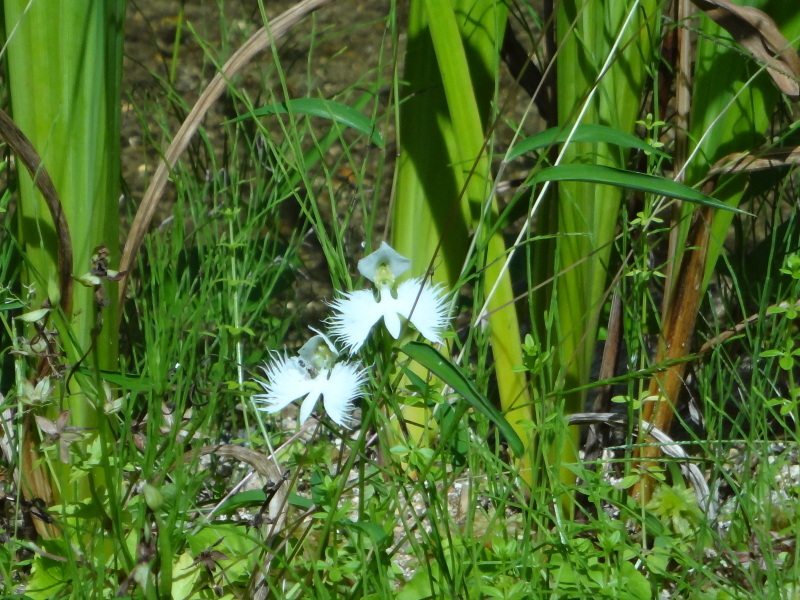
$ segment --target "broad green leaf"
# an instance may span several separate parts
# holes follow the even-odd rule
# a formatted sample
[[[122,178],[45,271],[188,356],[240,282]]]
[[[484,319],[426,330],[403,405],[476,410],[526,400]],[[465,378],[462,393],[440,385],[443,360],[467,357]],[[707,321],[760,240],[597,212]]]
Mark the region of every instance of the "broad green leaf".
[[[220,523],[214,523],[203,527],[196,531],[189,532],[186,537],[192,556],[196,558],[204,552],[212,550],[222,553],[228,557],[215,559],[219,566],[224,569],[228,581],[235,582],[242,582],[247,580],[253,567],[254,556],[259,544],[255,538],[250,536],[243,528],[236,525]],[[196,564],[195,568],[200,570],[204,568],[202,564]]]
[[[593,143],[600,142],[620,147],[637,149],[663,157],[668,157],[668,155],[637,137],[614,128],[596,124],[581,124],[576,129],[572,137],[570,138],[571,142],[588,142]],[[526,153],[555,144],[565,143],[571,130],[571,126],[563,126],[548,129],[525,139],[512,148],[508,154],[507,160],[512,160]]]
[[[232,123],[250,118],[278,114],[301,114],[329,119],[344,126],[349,127],[369,137],[373,144],[379,147],[383,147],[384,141],[382,136],[375,126],[372,120],[350,106],[330,100],[310,98],[300,98],[265,106],[254,110],[250,113],[228,121]]]
[[[629,562],[622,562],[620,569],[619,582],[625,591],[628,598],[646,600],[652,597],[651,587],[650,583],[645,576],[641,573]]]
[[[522,441],[504,416],[475,388],[473,384],[460,369],[449,361],[441,354],[429,345],[417,342],[409,342],[400,350],[438,377],[458,394],[470,403],[474,409],[482,413],[492,421],[506,440],[516,456],[522,456],[524,449]]]
[[[456,411],[448,402],[438,405],[434,413],[434,418],[439,425],[443,438],[449,441],[450,448],[453,453],[453,459],[456,464],[462,464],[468,451],[469,445],[469,439],[467,433],[464,429],[458,429],[458,423],[463,415],[463,411]]]
[[[396,600],[424,600],[436,597],[433,586],[437,586],[440,578],[440,569],[438,563],[434,561],[425,569],[418,569],[414,575],[407,581],[396,597]]]
[[[175,600],[185,600],[192,597],[192,593],[198,580],[204,572],[202,568],[196,568],[194,557],[189,552],[185,552],[179,556],[175,562],[173,571],[175,575],[172,580],[171,593],[171,597]]]
[[[40,308],[32,311],[18,316],[17,319],[21,321],[26,322],[32,323],[40,320],[46,315],[50,312],[51,308]]]
[[[64,564],[40,555],[35,554],[31,562],[31,571],[26,582],[26,598],[33,600],[44,600],[55,597],[59,597],[68,587],[69,578],[64,572]]]
[[[408,377],[411,387],[415,388],[420,391],[421,394],[427,391],[429,386],[421,377],[408,368],[403,368],[403,372],[406,377]]]
[[[289,495],[289,505],[304,510],[310,510],[314,505],[312,500],[304,497],[292,492]]]
[[[721,210],[731,211],[743,214],[749,213],[727,205],[694,189],[666,178],[599,165],[582,165],[570,164],[550,167],[542,170],[533,177],[532,183],[537,184],[549,181],[553,182],[564,181],[577,181],[616,186],[670,197]]]
[[[381,525],[377,523],[369,521],[353,521],[349,519],[343,519],[339,521],[339,525],[346,528],[351,528],[359,531],[370,537],[375,546],[380,548],[384,547],[388,537],[387,533]]]

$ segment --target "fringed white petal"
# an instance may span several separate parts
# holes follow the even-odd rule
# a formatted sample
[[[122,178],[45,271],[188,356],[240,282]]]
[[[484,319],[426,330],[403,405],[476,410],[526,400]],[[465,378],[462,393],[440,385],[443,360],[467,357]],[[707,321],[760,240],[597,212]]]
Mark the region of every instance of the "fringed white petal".
[[[342,342],[351,354],[357,352],[365,342],[372,328],[383,316],[382,307],[375,300],[371,291],[361,290],[345,294],[343,298],[335,300],[331,305],[335,313],[328,321],[330,334]]]
[[[403,317],[410,321],[423,337],[433,343],[440,343],[448,322],[447,305],[443,290],[443,286],[439,285],[434,286],[424,283],[420,278],[403,282],[397,288],[397,299],[398,305],[402,306],[401,313]]]
[[[266,381],[256,378],[256,382],[264,388],[265,393],[253,395],[253,400],[260,403],[264,403],[262,410],[271,413],[279,411],[296,399],[306,396],[311,390],[308,372],[302,367],[299,359],[295,357],[278,356],[262,368],[266,377]]]
[[[264,389],[266,393],[253,395],[254,402],[261,404],[260,409],[272,413],[279,411],[295,400],[302,399],[298,420],[300,424],[304,423],[312,413],[321,395],[325,410],[334,422],[343,427],[349,427],[351,421],[350,414],[353,408],[353,401],[362,394],[362,388],[366,378],[366,373],[353,363],[338,363],[329,370],[322,370],[313,378],[297,357],[290,358],[279,356],[262,368],[268,380],[254,379]]]
[[[366,379],[365,372],[352,363],[339,363],[334,366],[328,375],[323,396],[323,404],[326,412],[335,423],[346,428],[350,428],[352,421],[350,415],[353,409],[353,400],[362,395],[362,387]]]
[[[346,346],[350,354],[357,352],[363,345],[375,324],[382,319],[387,330],[394,339],[400,339],[403,327],[403,320],[410,321],[423,337],[434,343],[440,343],[448,322],[447,305],[442,285],[431,286],[420,279],[415,279],[400,283],[395,297],[386,289],[380,289],[380,299],[377,303],[372,292],[364,290],[349,293],[330,304],[336,314],[329,319],[330,333]]]

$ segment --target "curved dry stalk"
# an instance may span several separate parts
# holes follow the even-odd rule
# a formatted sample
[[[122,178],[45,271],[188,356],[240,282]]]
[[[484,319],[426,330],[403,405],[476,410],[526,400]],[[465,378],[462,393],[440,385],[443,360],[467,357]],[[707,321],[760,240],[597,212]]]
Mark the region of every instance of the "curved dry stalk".
[[[731,338],[742,333],[749,325],[754,323],[763,318],[764,314],[770,314],[768,313],[757,312],[749,316],[737,324],[732,328],[725,331],[704,343],[697,352],[697,356],[701,356]],[[793,302],[784,301],[767,307],[767,310],[774,307],[785,310],[793,309],[797,310],[800,309],[800,300]]]
[[[659,444],[658,448],[666,455],[685,462],[680,466],[694,489],[697,499],[698,505],[709,518],[715,518],[719,507],[716,499],[713,497],[703,474],[696,464],[690,462],[691,458],[685,451],[681,445],[677,443],[664,432],[646,421],[640,421],[636,429]],[[604,424],[614,426],[627,426],[627,419],[616,413],[576,413],[568,416],[570,425],[583,425]]]
[[[274,485],[276,490],[269,504],[268,516],[273,526],[270,535],[274,534],[282,529],[285,523],[288,494],[288,486],[286,480],[280,472],[274,459],[260,452],[246,447],[230,444],[215,444],[188,451],[184,455],[184,462],[188,463],[202,456],[213,454],[218,456],[232,458],[248,464],[270,484]]]
[[[274,41],[286,35],[299,21],[312,12],[332,2],[334,0],[304,0],[271,21],[268,27],[261,28],[240,47],[215,76],[201,95],[178,131],[158,167],[137,211],[122,253],[119,271],[124,273],[119,286],[119,297],[120,303],[124,302],[129,275],[138,251],[151,222],[168,179],[169,173],[185,150],[210,108],[226,89],[229,80],[258,54],[272,45]]]
[[[271,457],[249,448],[232,444],[215,444],[188,451],[184,455],[184,462],[188,463],[201,456],[215,454],[219,456],[232,458],[248,464],[265,479],[271,488],[261,512],[267,511],[267,519],[265,523],[271,525],[265,535],[268,543],[285,529],[288,507],[289,486],[286,475],[280,473],[274,455]],[[250,588],[253,598],[260,599],[267,597],[268,587],[265,583],[265,574],[269,572],[270,563],[274,554],[274,549],[267,552],[261,563],[260,568],[255,571],[251,578]]]
[[[8,145],[29,173],[34,184],[40,191],[47,206],[54,224],[58,246],[57,252],[60,299],[60,305],[65,315],[69,315],[72,297],[72,287],[73,253],[70,233],[67,221],[58,194],[46,168],[32,143],[6,112],[0,109],[0,136]]]
[[[800,162],[800,146],[772,148],[761,153],[755,154],[748,152],[741,152],[733,153],[717,161],[709,172],[709,176],[717,176],[725,174],[747,173],[772,169],[788,166],[797,166]]]
[[[28,138],[4,110],[0,110],[0,134],[28,172],[35,186],[41,193],[50,213],[53,222],[58,244],[57,255],[58,275],[60,299],[59,304],[65,315],[69,315],[72,302],[72,288],[73,252],[70,232],[60,199],[50,176],[35,148]],[[53,492],[32,438],[33,434],[31,415],[26,415],[23,424],[23,441],[20,448],[21,464],[18,473],[18,483],[25,482],[21,487],[23,496],[29,501],[39,498],[48,506],[53,505]],[[58,537],[60,533],[54,523],[35,518],[33,522],[38,533],[45,539]],[[42,360],[38,368],[40,379],[51,368],[48,360]],[[25,475],[19,478],[20,473]]]
[[[38,447],[33,438],[34,427],[32,413],[28,413],[24,416],[22,429],[23,433],[20,451],[20,466],[17,477],[17,483],[25,499],[29,501],[41,500],[47,508],[54,504],[54,498],[53,489],[47,474],[43,466],[44,462],[39,452]],[[54,539],[61,536],[60,528],[46,514],[40,515],[34,514],[33,524],[36,530],[43,539]]]

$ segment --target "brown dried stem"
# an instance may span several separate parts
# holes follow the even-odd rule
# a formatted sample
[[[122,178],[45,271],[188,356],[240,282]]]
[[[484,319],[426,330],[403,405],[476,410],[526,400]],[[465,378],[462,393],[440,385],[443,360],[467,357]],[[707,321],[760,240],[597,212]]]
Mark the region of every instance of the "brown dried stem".
[[[649,399],[642,407],[641,418],[664,432],[668,432],[675,414],[675,409],[683,383],[686,361],[681,360],[690,354],[690,346],[700,306],[713,210],[705,206],[695,213],[673,292],[665,313],[662,337],[655,364],[666,362],[671,365],[664,371],[658,373],[650,380]],[[632,490],[632,494],[645,504],[650,498],[654,482],[646,472],[640,481]],[[654,460],[662,455],[658,446],[641,446],[636,455],[645,462],[645,470],[654,464]],[[703,192],[710,194],[714,184],[708,181]],[[647,432],[642,430],[639,435],[639,444],[644,442]]]

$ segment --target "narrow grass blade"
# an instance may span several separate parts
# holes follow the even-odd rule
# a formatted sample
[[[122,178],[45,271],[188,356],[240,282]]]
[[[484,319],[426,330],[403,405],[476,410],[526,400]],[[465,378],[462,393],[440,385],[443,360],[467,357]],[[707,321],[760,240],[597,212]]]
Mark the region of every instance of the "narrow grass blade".
[[[277,103],[254,109],[250,114],[241,116],[228,121],[232,123],[244,120],[248,118],[290,113],[307,115],[329,119],[341,125],[352,128],[366,136],[377,146],[382,148],[384,144],[384,139],[371,119],[367,117],[354,108],[345,104],[329,100],[310,98],[300,98]]]
[[[536,184],[548,181],[573,181],[607,185],[636,190],[663,196],[668,196],[700,205],[741,214],[748,213],[719,201],[694,189],[664,177],[635,172],[602,165],[583,165],[571,164],[551,167],[538,172],[531,181]]]
[[[512,160],[530,152],[543,148],[548,148],[553,145],[565,143],[568,139],[572,142],[604,143],[622,148],[642,150],[647,153],[666,158],[667,154],[635,136],[620,130],[597,124],[588,123],[578,125],[570,137],[572,126],[568,124],[561,127],[551,128],[524,139],[509,150],[507,160]]]

